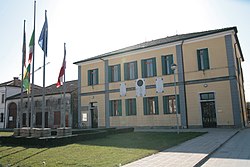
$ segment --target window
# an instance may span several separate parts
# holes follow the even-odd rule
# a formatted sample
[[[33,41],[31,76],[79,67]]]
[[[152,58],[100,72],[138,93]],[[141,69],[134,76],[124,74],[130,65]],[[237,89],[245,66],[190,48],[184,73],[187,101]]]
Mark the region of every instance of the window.
[[[164,114],[172,114],[176,113],[176,106],[175,95],[172,95],[168,96],[163,96],[163,104]],[[179,95],[177,95],[177,101],[178,113],[180,113],[180,108]]]
[[[156,58],[153,58],[149,59],[141,60],[142,72],[142,77],[144,78],[157,76],[156,65]]]
[[[60,97],[57,101],[57,104],[60,105],[61,105],[61,101]]]
[[[112,66],[109,66],[109,82],[116,82],[121,80],[120,71],[120,64]]]
[[[50,102],[50,100],[48,98],[46,101],[46,105],[47,107],[51,105]]]
[[[212,92],[208,93],[201,93],[200,96],[200,100],[214,100],[215,96],[214,98],[214,93]]]
[[[126,110],[126,116],[135,115],[136,115],[136,99],[127,99],[125,100]]]
[[[99,84],[98,77],[98,69],[94,69],[92,70],[88,70],[88,85],[95,85]]]
[[[121,100],[111,100],[110,103],[110,116],[122,116],[122,107]]]
[[[3,122],[4,120],[4,113],[0,113],[0,122]]]
[[[197,50],[197,54],[198,66],[198,70],[206,70],[210,68],[209,65],[209,61],[208,50],[207,48],[205,49],[201,49]]]
[[[138,78],[137,65],[137,61],[135,61],[133,62],[125,63],[124,66],[124,80],[131,80],[136,79]]]
[[[174,74],[174,72],[171,68],[171,67],[173,63],[173,55],[168,55],[160,57],[162,58],[162,73],[163,75],[167,75]]]
[[[1,102],[4,103],[5,99],[4,100],[5,96],[3,93],[2,96]]]
[[[147,97],[143,98],[144,114],[145,115],[157,115],[159,114],[158,107],[158,97]]]

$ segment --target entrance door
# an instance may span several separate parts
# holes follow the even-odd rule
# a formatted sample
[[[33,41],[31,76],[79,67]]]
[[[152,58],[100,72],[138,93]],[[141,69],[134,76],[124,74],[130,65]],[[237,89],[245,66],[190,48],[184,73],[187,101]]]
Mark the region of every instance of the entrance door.
[[[91,121],[92,125],[90,126],[93,128],[98,128],[98,111],[96,106],[93,106],[93,103],[91,103],[91,110],[90,108],[91,116]]]
[[[15,128],[16,127],[17,115],[17,105],[15,103],[11,103],[9,106],[9,110],[8,123],[8,128]]]
[[[203,125],[204,128],[213,128],[217,126],[216,116],[215,107],[215,102],[213,101],[209,101],[207,102],[201,102],[202,117]]]

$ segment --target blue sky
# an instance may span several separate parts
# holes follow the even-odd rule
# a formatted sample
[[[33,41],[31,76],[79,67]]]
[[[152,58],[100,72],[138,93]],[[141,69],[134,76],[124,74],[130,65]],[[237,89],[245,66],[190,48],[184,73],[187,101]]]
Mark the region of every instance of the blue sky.
[[[77,66],[73,62],[139,43],[177,34],[189,33],[222,28],[228,27],[237,26],[239,39],[245,60],[243,63],[243,69],[245,84],[246,99],[250,102],[250,77],[248,73],[250,70],[250,24],[249,20],[250,14],[250,1],[244,0],[161,0],[128,0],[124,1],[110,0],[93,0],[89,1],[77,0],[37,0],[36,23],[36,30],[35,65],[35,69],[39,68],[43,63],[43,53],[37,43],[44,21],[44,14],[47,9],[49,31],[48,44],[48,56],[46,61],[51,63],[46,66],[46,86],[56,83],[59,71],[62,64],[63,54],[63,43],[66,42],[67,46],[67,59],[66,80],[70,80],[77,79]],[[23,33],[23,20],[26,19],[26,36],[28,45],[33,28],[33,0],[0,0],[0,20],[1,24],[0,33],[0,66],[3,71],[0,76],[0,83],[10,80],[21,74],[22,39]],[[38,70],[35,74],[35,84],[42,85],[42,70]]]

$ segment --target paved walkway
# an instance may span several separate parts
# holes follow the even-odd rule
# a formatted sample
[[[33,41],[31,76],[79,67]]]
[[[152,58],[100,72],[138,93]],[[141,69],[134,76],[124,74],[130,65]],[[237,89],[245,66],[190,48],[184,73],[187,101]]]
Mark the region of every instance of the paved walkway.
[[[126,165],[123,167],[166,167],[170,166],[177,167],[192,167],[196,165],[199,166],[198,163],[203,161],[208,158],[210,154],[214,153],[218,148],[232,137],[240,130],[236,129],[195,129],[197,130],[191,129],[182,130],[183,131],[207,131],[208,133],[201,136],[185,142],[177,146],[168,149],[158,153],[144,158]],[[172,131],[170,130],[160,130],[154,129],[151,131]]]
[[[202,166],[204,167],[215,167],[213,166],[220,167],[245,167],[250,166],[250,129],[246,129],[242,130],[235,136],[213,154],[211,156],[207,162]]]

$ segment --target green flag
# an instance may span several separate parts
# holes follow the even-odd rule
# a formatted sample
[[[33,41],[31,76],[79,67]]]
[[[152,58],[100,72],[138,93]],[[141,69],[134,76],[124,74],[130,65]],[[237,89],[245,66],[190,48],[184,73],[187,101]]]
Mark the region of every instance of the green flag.
[[[23,86],[26,91],[27,89],[27,93],[30,93],[30,63],[29,63],[25,71],[25,72],[23,80]]]

